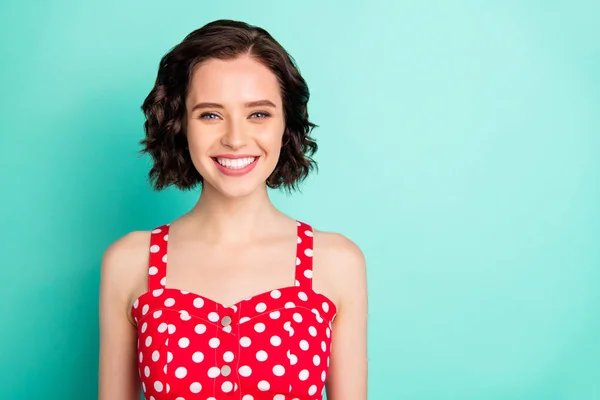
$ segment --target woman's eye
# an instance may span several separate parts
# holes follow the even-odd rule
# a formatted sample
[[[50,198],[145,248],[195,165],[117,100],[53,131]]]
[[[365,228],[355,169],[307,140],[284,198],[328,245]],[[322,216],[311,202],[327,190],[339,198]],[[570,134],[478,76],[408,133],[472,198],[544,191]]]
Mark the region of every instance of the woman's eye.
[[[201,119],[206,119],[211,120],[219,118],[219,115],[211,112],[207,112],[202,114],[198,117]],[[271,116],[269,113],[265,112],[256,112],[252,114],[251,113],[251,118],[263,119]]]
[[[257,119],[262,119],[266,118],[270,116],[270,114],[265,112],[256,112],[251,115],[253,117],[259,118]]]
[[[213,113],[204,113],[200,115],[200,119],[214,119],[218,117],[217,114]]]

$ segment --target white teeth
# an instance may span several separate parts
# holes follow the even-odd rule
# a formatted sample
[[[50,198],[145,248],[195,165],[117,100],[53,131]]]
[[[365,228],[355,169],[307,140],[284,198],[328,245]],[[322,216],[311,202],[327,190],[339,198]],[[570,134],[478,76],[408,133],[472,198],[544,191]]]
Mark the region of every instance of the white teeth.
[[[247,166],[256,160],[256,157],[249,157],[247,158],[230,159],[228,158],[217,158],[217,162],[221,165],[227,168],[234,169],[239,169],[243,168]]]

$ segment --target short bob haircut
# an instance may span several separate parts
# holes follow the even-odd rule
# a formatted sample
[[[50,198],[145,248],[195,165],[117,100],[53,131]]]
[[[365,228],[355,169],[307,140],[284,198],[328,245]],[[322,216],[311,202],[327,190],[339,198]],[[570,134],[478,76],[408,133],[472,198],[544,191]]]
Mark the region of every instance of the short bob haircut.
[[[243,55],[249,55],[270,69],[277,77],[280,84],[285,122],[281,153],[276,167],[265,183],[272,189],[284,187],[289,192],[298,189],[298,184],[306,178],[317,165],[311,157],[317,150],[317,143],[309,134],[317,125],[309,121],[307,109],[309,90],[293,59],[286,51],[266,30],[243,22],[230,20],[215,20],[188,34],[183,41],[171,49],[160,61],[155,83],[143,104],[145,138],[140,141],[142,154],[148,153],[154,163],[148,175],[154,189],[158,191],[172,185],[183,190],[188,190],[202,184],[203,178],[193,165],[188,148],[185,128],[187,111],[185,104],[189,86],[194,72],[202,62],[212,58],[227,60]]]

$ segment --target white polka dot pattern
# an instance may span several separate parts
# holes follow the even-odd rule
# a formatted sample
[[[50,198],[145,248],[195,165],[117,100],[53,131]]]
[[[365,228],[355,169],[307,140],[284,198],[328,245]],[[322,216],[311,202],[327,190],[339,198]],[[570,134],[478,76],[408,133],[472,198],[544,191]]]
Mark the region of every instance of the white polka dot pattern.
[[[298,233],[295,284],[255,295],[228,307],[200,295],[172,288],[166,288],[167,247],[169,225],[164,225],[152,231],[150,247],[150,261],[148,279],[148,291],[133,302],[131,312],[138,326],[138,370],[145,398],[157,400],[176,399],[188,400],[193,399],[272,400],[276,399],[321,400],[328,371],[331,342],[331,329],[336,310],[334,303],[325,296],[312,290],[312,227],[298,220]]]

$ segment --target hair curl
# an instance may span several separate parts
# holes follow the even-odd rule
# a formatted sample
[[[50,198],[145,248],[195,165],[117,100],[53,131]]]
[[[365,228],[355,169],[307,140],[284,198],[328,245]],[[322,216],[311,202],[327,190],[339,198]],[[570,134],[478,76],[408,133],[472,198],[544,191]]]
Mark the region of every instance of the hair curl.
[[[290,191],[297,189],[300,184],[318,164],[311,157],[318,150],[317,142],[309,135],[317,125],[309,121],[307,109],[309,90],[293,59],[286,51],[265,29],[242,22],[230,20],[215,20],[188,34],[183,40],[160,59],[156,82],[141,107],[145,117],[144,128],[146,137],[139,142],[144,147],[140,152],[151,156],[153,163],[148,175],[155,190],[161,190],[171,185],[183,190],[192,189],[203,182],[203,178],[193,165],[187,146],[185,127],[186,110],[185,101],[193,74],[199,64],[211,58],[222,59],[233,59],[242,55],[249,55],[270,69],[277,77],[280,85],[285,119],[285,128],[281,153],[276,167],[265,183],[272,189],[283,187]]]

